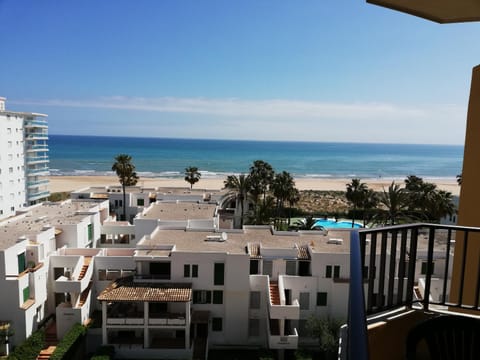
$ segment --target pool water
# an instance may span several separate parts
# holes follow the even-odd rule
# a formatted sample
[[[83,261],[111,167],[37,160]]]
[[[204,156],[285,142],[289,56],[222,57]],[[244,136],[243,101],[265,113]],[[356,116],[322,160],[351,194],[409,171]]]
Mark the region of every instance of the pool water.
[[[320,226],[327,229],[337,229],[341,228],[343,229],[352,228],[352,224],[351,221],[340,221],[336,222],[335,220],[331,220],[319,219],[315,222],[314,227],[319,226]],[[355,223],[354,224],[354,228],[360,228],[364,227],[361,224]]]

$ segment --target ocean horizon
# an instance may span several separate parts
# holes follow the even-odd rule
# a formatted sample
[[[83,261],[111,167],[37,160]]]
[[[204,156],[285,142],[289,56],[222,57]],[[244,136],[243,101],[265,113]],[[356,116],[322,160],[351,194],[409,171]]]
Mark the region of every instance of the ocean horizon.
[[[271,164],[276,172],[287,171],[297,178],[331,178],[396,179],[414,175],[429,179],[453,179],[461,173],[463,157],[463,145],[400,144],[279,141],[237,140],[158,138],[136,137],[59,135],[49,136],[50,176],[114,175],[111,169],[116,154],[125,153],[131,155],[138,174],[143,177],[182,178],[186,167],[195,166],[199,168],[203,178],[222,178],[232,174],[247,173],[254,160],[263,160]]]

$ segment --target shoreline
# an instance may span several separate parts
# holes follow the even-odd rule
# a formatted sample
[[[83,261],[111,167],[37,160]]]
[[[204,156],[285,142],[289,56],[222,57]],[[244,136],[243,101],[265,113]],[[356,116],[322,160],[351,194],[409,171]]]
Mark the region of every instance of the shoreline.
[[[49,189],[51,193],[60,192],[70,192],[88,187],[99,186],[106,186],[119,185],[117,176],[86,175],[68,176],[58,175],[49,177],[50,182]],[[352,178],[316,178],[298,177],[294,179],[297,188],[301,191],[313,190],[316,191],[346,191],[346,184],[351,182]],[[188,183],[182,178],[140,177],[137,186],[152,188],[190,188]],[[460,191],[460,187],[454,178],[424,178],[424,181],[436,184],[439,189],[451,192],[454,195],[459,195]],[[224,178],[201,178],[200,181],[193,186],[193,190],[220,191],[224,186]],[[387,188],[394,181],[399,184],[404,184],[404,178],[392,179],[394,178],[377,178],[373,179],[360,179],[370,188],[376,191],[381,191]]]

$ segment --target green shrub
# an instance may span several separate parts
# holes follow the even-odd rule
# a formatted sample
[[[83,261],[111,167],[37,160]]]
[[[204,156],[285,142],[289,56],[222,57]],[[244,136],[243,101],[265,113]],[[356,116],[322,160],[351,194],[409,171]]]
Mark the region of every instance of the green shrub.
[[[94,355],[90,360],[109,360],[113,358],[114,356],[115,350],[114,346],[110,345],[105,345],[99,347]]]
[[[80,338],[86,333],[86,328],[80,324],[75,324],[64,336],[57,346],[55,350],[50,358],[52,360],[62,360],[71,347],[75,345]]]
[[[42,349],[46,347],[45,338],[45,333],[44,329],[40,329],[36,331],[21,344],[15,347],[13,351],[8,357],[9,360],[35,360],[39,354]]]

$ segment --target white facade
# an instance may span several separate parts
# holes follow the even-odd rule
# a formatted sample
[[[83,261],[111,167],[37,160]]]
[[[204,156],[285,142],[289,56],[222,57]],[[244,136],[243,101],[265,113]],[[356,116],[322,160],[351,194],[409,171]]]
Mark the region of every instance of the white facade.
[[[5,110],[5,98],[0,98],[0,215],[0,219],[13,215],[19,210],[49,196],[48,185],[48,179],[44,176],[48,175],[48,127],[46,119],[46,115],[34,113],[13,112]]]
[[[57,337],[63,336],[74,323],[87,323],[95,310],[102,313],[102,328],[95,331],[99,343],[113,345],[119,356],[141,358],[193,358],[197,349],[255,347],[282,350],[317,344],[317,340],[309,337],[306,326],[310,317],[331,317],[343,321],[347,315],[349,268],[349,230],[278,232],[267,226],[246,226],[242,229],[219,229],[217,205],[199,201],[186,201],[180,197],[175,201],[158,199],[142,209],[134,218],[133,224],[124,221],[117,222],[109,214],[109,198],[95,196],[98,200],[72,200],[57,204],[49,203],[32,206],[0,224],[0,288],[6,289],[0,309],[0,323],[8,323],[16,332],[10,344],[17,344],[30,334],[47,315],[56,314]],[[426,254],[420,248],[416,260],[418,288],[422,294],[422,276]],[[445,270],[445,258],[435,253],[433,275],[441,277]],[[378,254],[375,262],[376,276],[381,266]],[[367,257],[366,266],[371,264]]]
[[[18,344],[25,340],[49,314],[57,313],[60,326],[56,333],[63,334],[68,323],[62,320],[71,319],[82,323],[91,316],[90,299],[81,299],[81,295],[90,296],[83,292],[89,287],[93,271],[93,266],[82,274],[85,255],[68,253],[64,245],[86,247],[96,242],[100,236],[100,218],[103,210],[108,212],[108,202],[82,201],[66,201],[62,203],[46,203],[24,208],[16,215],[0,222],[0,287],[2,291],[0,311],[0,322],[9,324],[14,334],[9,341],[10,346]],[[73,318],[69,312],[73,308],[57,303],[58,293],[69,294],[68,298],[74,301],[73,311],[78,313]],[[51,269],[62,267],[62,276],[69,270],[76,282],[62,282],[56,277],[57,273]],[[90,257],[99,251],[95,249],[83,249],[91,252]],[[78,305],[83,301],[82,306]]]

